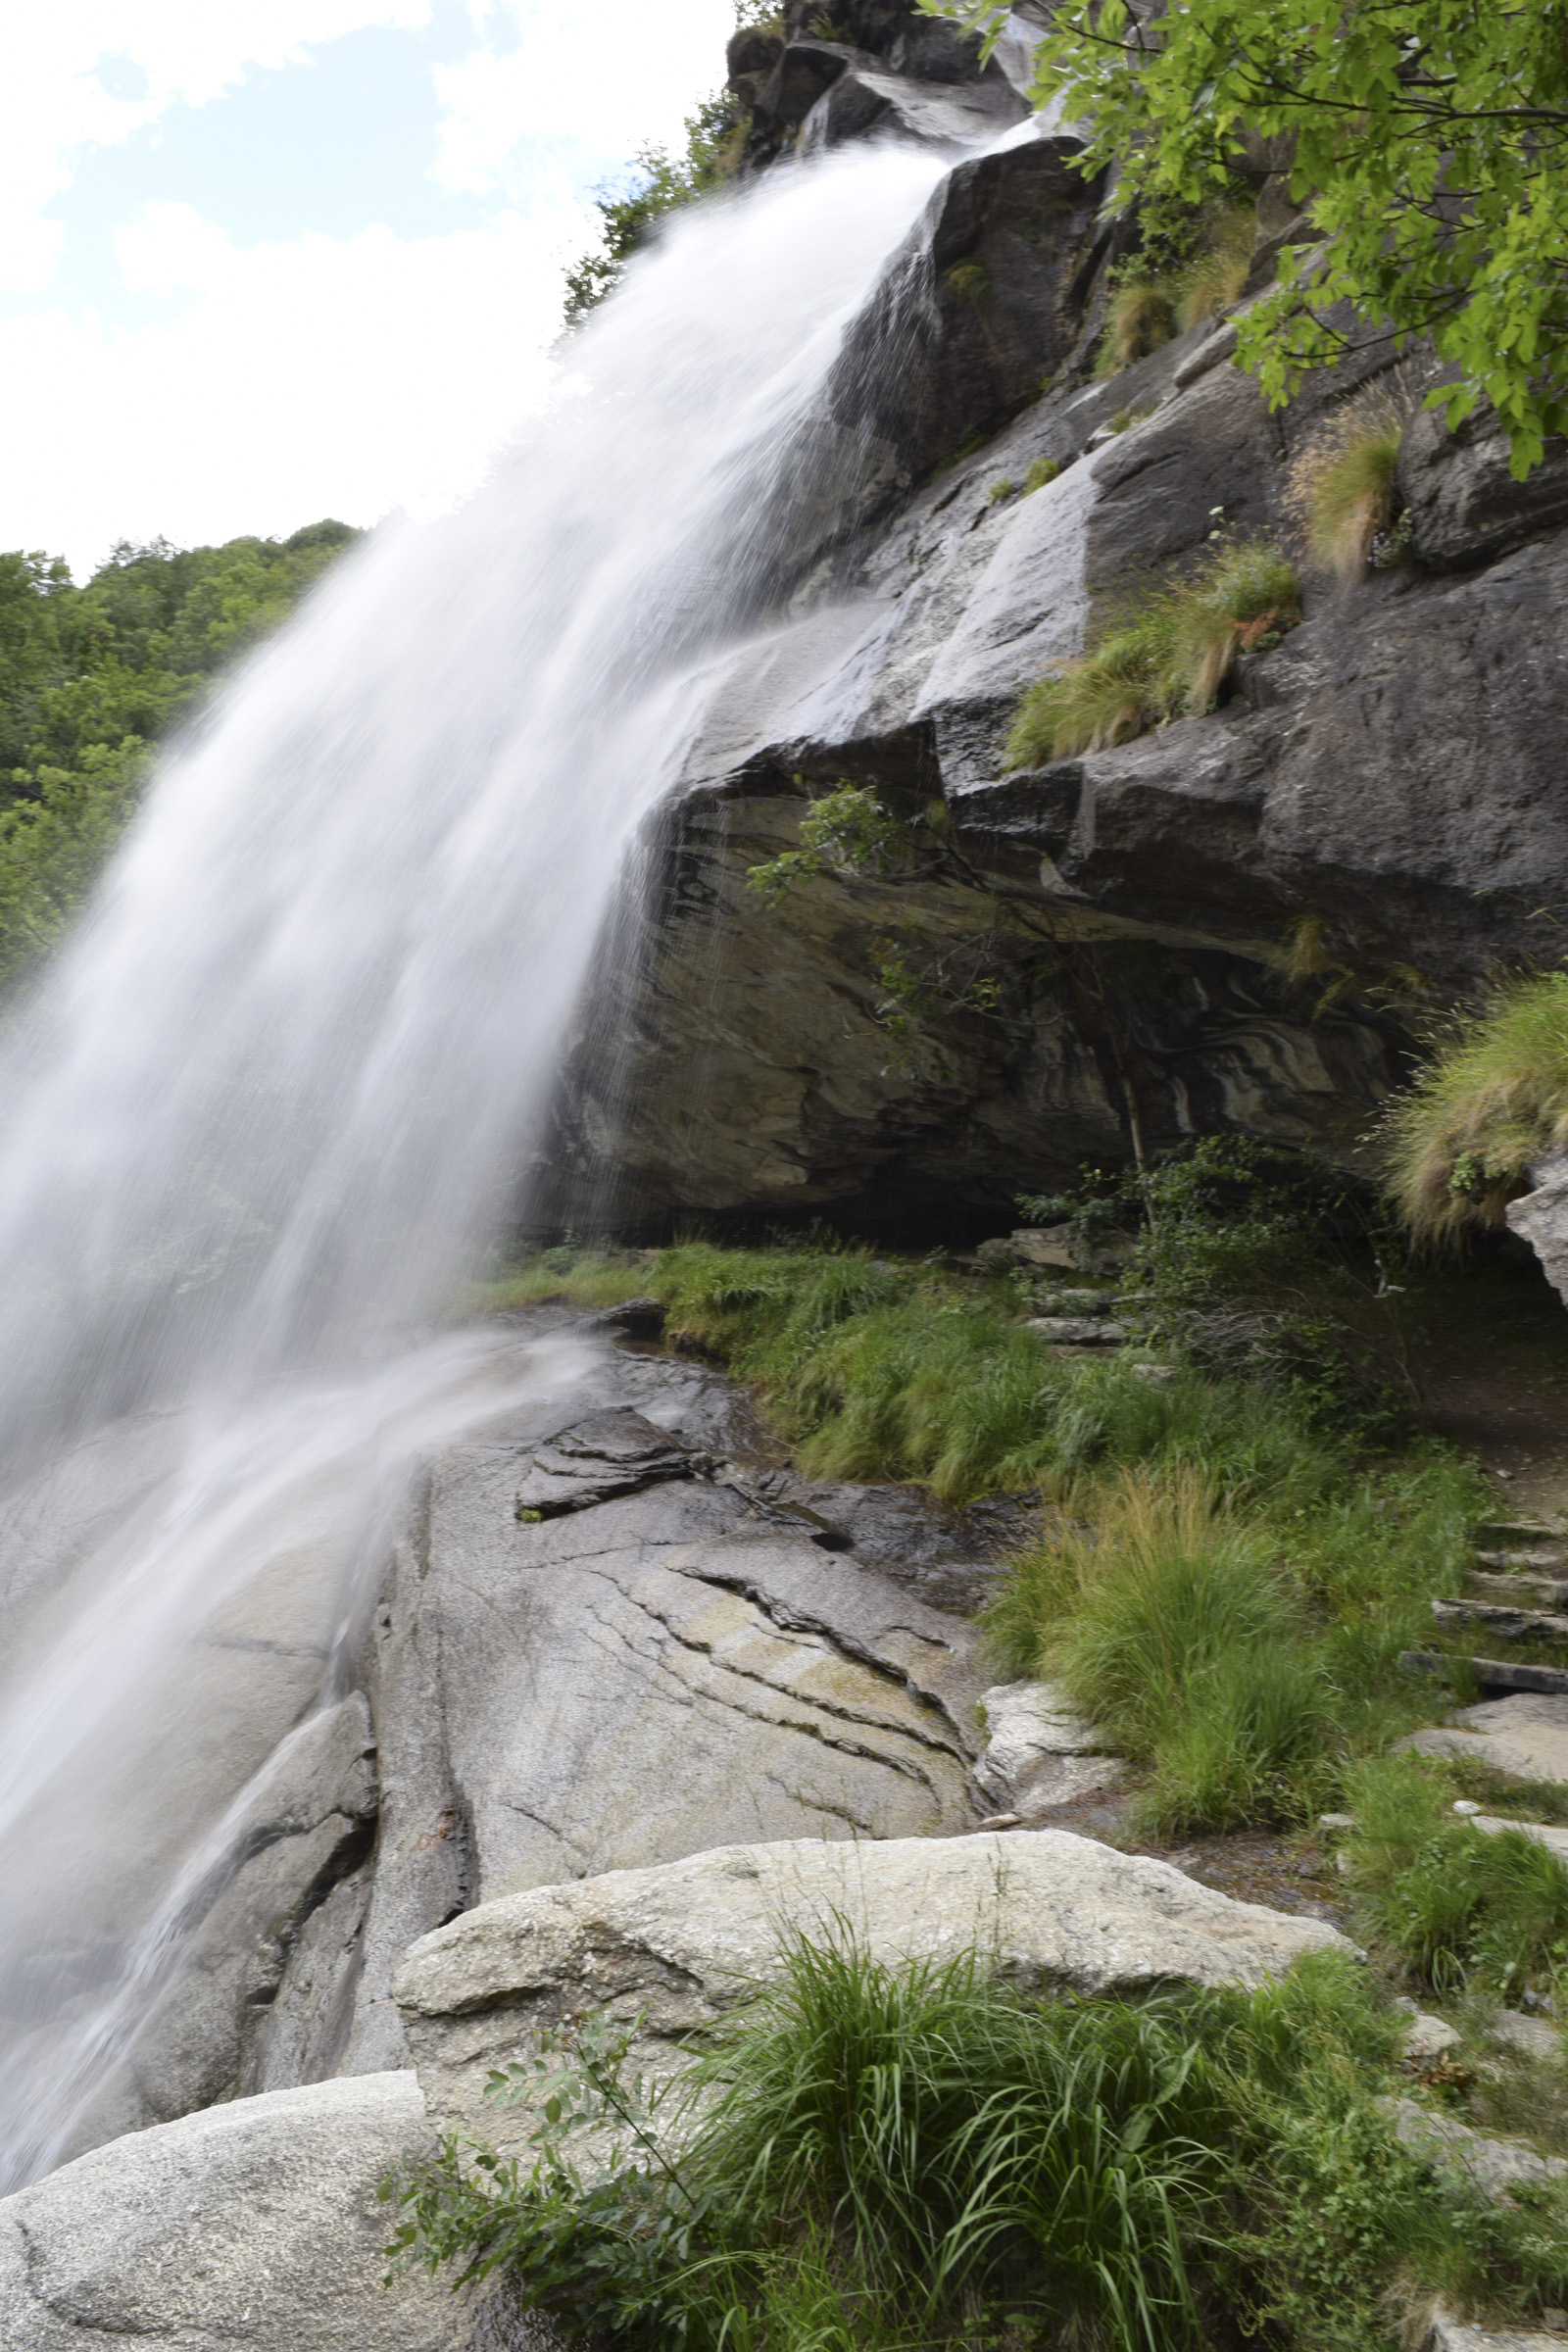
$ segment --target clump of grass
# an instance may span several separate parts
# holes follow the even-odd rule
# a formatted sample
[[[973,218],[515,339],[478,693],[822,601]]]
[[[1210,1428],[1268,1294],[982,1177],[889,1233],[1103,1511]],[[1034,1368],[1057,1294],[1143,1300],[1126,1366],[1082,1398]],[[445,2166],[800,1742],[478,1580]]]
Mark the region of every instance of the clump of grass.
[[[1057,461],[1049,457],[1039,457],[1032,462],[1025,476],[1024,489],[1026,496],[1057,479],[1062,469]]]
[[[491,1314],[537,1304],[559,1302],[590,1309],[616,1305],[650,1290],[651,1262],[644,1253],[614,1249],[605,1243],[567,1243],[528,1253],[495,1277],[470,1282],[460,1295],[455,1311],[463,1317]]]
[[[1404,1960],[1417,1981],[1440,1994],[1452,1994],[1470,1985],[1515,2001],[1525,1989],[1549,1990],[1568,1965],[1568,1872],[1553,1853],[1520,1830],[1486,1834],[1452,1811],[1445,1784],[1416,1758],[1393,1755],[1369,1760],[1352,1779],[1348,1794],[1357,1824],[1349,1846],[1359,1905],[1368,1931]]]
[[[1284,504],[1302,531],[1312,558],[1347,587],[1365,575],[1377,543],[1391,532],[1395,522],[1396,468],[1400,442],[1412,404],[1399,384],[1369,387],[1345,404],[1309,438],[1289,467]]]
[[[989,486],[987,494],[988,502],[993,505],[1002,503],[1012,496],[1015,486],[1010,478],[1003,477],[992,482]]]
[[[401,2213],[392,2245],[398,2264],[455,2270],[455,2288],[506,2265],[524,2298],[569,2339],[732,2352],[956,2352],[979,2342],[1113,2352],[1185,2352],[1264,2334],[1286,2352],[1347,2352],[1391,2341],[1413,2279],[1504,2317],[1544,2301],[1568,2275],[1568,2226],[1560,2196],[1534,2195],[1526,2211],[1498,2211],[1451,2186],[1400,2146],[1379,2096],[1393,2085],[1397,2024],[1352,1960],[1322,1953],[1258,1992],[1154,1993],[1135,2001],[1024,1999],[999,1984],[972,1950],[946,1961],[880,1962],[841,1929],[834,1938],[786,1944],[782,1984],[730,2021],[717,2047],[689,2065],[670,2107],[625,2077],[626,2034],[591,2018],[566,2033],[580,2056],[535,2132],[533,2169],[450,2140],[382,2186]],[[636,2156],[586,2180],[564,2151],[582,2117],[612,2112],[632,2125]]]
[[[1190,262],[1177,273],[1176,282],[1177,318],[1183,332],[1223,312],[1239,299],[1250,268],[1256,233],[1256,217],[1253,208],[1242,205],[1216,216]]]
[[[1218,1501],[1202,1474],[1189,1468],[1154,1476],[1125,1471],[1090,1503],[1094,1524],[1042,1546],[1025,1561],[988,1612],[988,1629],[1015,1672],[1049,1675],[1111,1733],[1127,1754],[1155,1768],[1139,1807],[1149,1826],[1174,1835],[1296,1817],[1306,1802],[1302,1776],[1335,1740],[1328,1679],[1277,1565],[1273,1533],[1257,1513]]]
[[[1030,687],[1021,701],[1005,751],[1009,766],[1021,767],[1119,744],[1179,713],[1199,714],[1210,709],[1241,652],[1264,644],[1296,625],[1300,616],[1299,587],[1295,568],[1271,539],[1225,533],[1189,576],[1152,589],[1132,615],[1120,621],[1083,657]]]
[[[1097,380],[1107,380],[1171,340],[1178,331],[1178,296],[1167,278],[1154,275],[1128,275],[1113,289],[1108,306],[1104,333],[1095,370]]]
[[[1241,1384],[1215,1384],[1184,1371],[1155,1384],[1122,1358],[1063,1358],[1019,1321],[1011,1293],[980,1294],[930,1269],[872,1258],[862,1250],[732,1250],[697,1242],[664,1252],[646,1287],[664,1300],[670,1332],[725,1360],[734,1374],[757,1384],[770,1412],[812,1476],[920,1480],[953,1501],[1001,1488],[1063,1487],[1102,1461],[1199,1466],[1219,1492],[1250,1483],[1303,1504],[1329,1490],[1344,1473],[1343,1455],[1287,1395],[1270,1398]]]
[[[1239,298],[1250,266],[1256,230],[1255,213],[1250,206],[1238,206],[1208,217],[1187,261],[1161,268],[1151,267],[1148,260],[1127,269],[1111,293],[1103,335],[1095,371],[1098,380],[1106,380],[1175,337],[1226,309]]]
[[[1429,1243],[1450,1242],[1466,1225],[1500,1226],[1507,1202],[1529,1188],[1529,1167],[1568,1145],[1568,970],[1501,978],[1478,1010],[1452,1015],[1446,1038],[1412,1084],[1391,1102],[1382,1126],[1383,1155],[1393,1199],[1408,1230]]]

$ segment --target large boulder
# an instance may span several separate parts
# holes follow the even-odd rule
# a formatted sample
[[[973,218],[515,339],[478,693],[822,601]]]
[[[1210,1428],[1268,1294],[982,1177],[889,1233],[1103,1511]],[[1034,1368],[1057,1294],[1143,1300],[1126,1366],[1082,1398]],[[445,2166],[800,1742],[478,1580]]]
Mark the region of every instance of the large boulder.
[[[595,1396],[513,1423],[455,1449],[436,1464],[376,1613],[370,1664],[382,1804],[374,1878],[358,1952],[354,2017],[341,2064],[401,2064],[406,2050],[389,1982],[411,1940],[478,1901],[576,1877],[674,1860],[729,1839],[807,1838],[851,1840],[952,1831],[978,1817],[970,1763],[982,1737],[974,1707],[982,1683],[972,1626],[925,1600],[951,1562],[963,1598],[974,1592],[986,1530],[904,1494],[809,1486],[756,1456],[749,1408],[729,1384],[696,1365],[628,1355],[607,1365]],[[278,2006],[309,2011],[306,1988],[286,1979]],[[881,1569],[848,1548],[863,1534]],[[1010,1524],[992,1533],[997,1549],[1018,1534]]]
[[[789,1937],[853,1938],[876,1959],[946,1958],[972,1949],[1004,1981],[1024,1990],[1121,1994],[1161,1983],[1259,1985],[1308,1951],[1349,1948],[1332,1927],[1233,1900],[1160,1862],[1126,1855],[1067,1832],[1024,1832],[844,1845],[815,1838],[726,1846],[659,1869],[615,1872],[486,1903],[413,1946],[393,1984],[433,2119],[469,2124],[504,2142],[526,2117],[482,2097],[489,2071],[526,2053],[535,2030],[594,2008],[638,2025],[633,2060],[657,2077],[678,2063],[680,2045],[777,1976]]]
[[[421,2278],[383,2286],[390,2209],[377,2201],[376,2184],[389,2168],[429,2141],[423,2101],[412,2073],[363,2076],[239,2100],[117,2139],[0,2202],[0,2340],[9,2352],[108,2352],[116,2345],[158,2352],[464,2352],[473,2333],[473,2308]]]

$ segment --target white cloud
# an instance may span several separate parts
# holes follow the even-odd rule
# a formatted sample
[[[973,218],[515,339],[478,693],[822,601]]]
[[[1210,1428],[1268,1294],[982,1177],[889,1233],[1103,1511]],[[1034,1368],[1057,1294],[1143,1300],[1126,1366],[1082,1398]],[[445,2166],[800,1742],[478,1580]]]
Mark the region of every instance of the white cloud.
[[[241,251],[186,206],[160,205],[119,241],[136,285],[182,301],[174,318],[127,330],[60,311],[0,326],[0,381],[7,382],[8,432],[44,461],[9,486],[0,522],[0,544],[66,552],[80,578],[120,536],[200,543],[250,531],[278,535],[326,514],[368,524],[396,505],[427,514],[481,479],[489,456],[547,388],[549,344],[559,317],[561,255],[582,243],[581,213],[527,220],[508,211],[479,230],[406,242],[375,226],[347,241],[315,236]]]
[[[209,542],[246,531],[284,532],[327,513],[366,524],[397,506],[427,513],[481,478],[488,456],[543,395],[560,319],[562,269],[596,232],[585,191],[647,141],[678,142],[682,117],[720,80],[731,0],[673,0],[658,14],[642,0],[602,0],[591,13],[550,0],[471,0],[474,48],[457,63],[430,67],[440,117],[439,180],[490,208],[482,226],[407,239],[376,226],[346,238],[314,233],[243,247],[187,202],[155,202],[111,227],[120,282],[93,311],[48,300],[58,226],[43,214],[88,147],[128,137],[176,101],[207,104],[238,81],[248,65],[280,68],[338,35],[376,25],[416,31],[431,21],[427,0],[75,0],[65,9],[13,11],[0,45],[0,248],[12,256],[12,286],[33,302],[0,322],[7,442],[31,460],[0,487],[0,544],[65,552],[80,578],[120,536]],[[104,56],[118,61],[107,82],[145,95],[113,97],[97,70]],[[413,180],[428,166],[424,153],[408,158]]]
[[[429,0],[69,0],[67,5],[18,7],[8,13],[0,77],[0,288],[24,295],[46,287],[59,250],[59,225],[44,217],[44,208],[70,184],[75,160],[85,149],[122,141],[180,100],[201,106],[239,80],[248,65],[276,68],[302,56],[308,47],[369,25],[418,27],[429,20]],[[147,75],[145,97],[113,97],[99,76],[99,60],[127,58]]]
[[[435,81],[443,112],[435,177],[449,189],[484,195],[498,190],[524,200],[537,182],[542,158],[577,152],[570,161],[601,171],[651,143],[678,147],[685,116],[723,81],[723,47],[735,16],[725,0],[688,0],[684,9],[653,17],[640,0],[604,0],[594,13],[586,39],[582,17],[542,0],[521,0],[511,11],[516,47],[481,46],[458,63],[436,69]],[[570,103],[579,91],[586,103]]]

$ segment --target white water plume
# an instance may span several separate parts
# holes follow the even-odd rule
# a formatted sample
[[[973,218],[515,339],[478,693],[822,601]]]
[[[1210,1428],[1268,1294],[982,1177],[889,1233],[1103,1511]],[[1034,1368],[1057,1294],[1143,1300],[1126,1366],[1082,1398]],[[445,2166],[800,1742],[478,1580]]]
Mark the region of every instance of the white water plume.
[[[0,1690],[1,2151],[15,2180],[48,2159],[59,2123],[161,1936],[159,1908],[258,1761],[221,1753],[220,1727],[182,1726],[186,1769],[210,1774],[182,1849],[139,1824],[164,1802],[146,1709],[170,1701],[183,1650],[244,1583],[303,1545],[334,1620],[388,1495],[422,1451],[496,1409],[502,1391],[451,1342],[408,1348],[504,1215],[556,1074],[563,1036],[639,827],[675,779],[717,659],[765,625],[778,570],[761,518],[778,508],[790,432],[808,415],[855,315],[946,167],[929,153],[866,150],[681,220],[574,346],[557,400],[466,510],[430,528],[391,527],[347,559],[168,759],[87,918],[0,1054],[0,1442],[19,1474],[131,1413],[152,1450],[134,1506],[60,1504],[70,1567],[0,1562],[22,1633]],[[141,1756],[150,1784],[96,1799],[121,1752]],[[84,1891],[110,1840],[120,1862],[101,1900]]]

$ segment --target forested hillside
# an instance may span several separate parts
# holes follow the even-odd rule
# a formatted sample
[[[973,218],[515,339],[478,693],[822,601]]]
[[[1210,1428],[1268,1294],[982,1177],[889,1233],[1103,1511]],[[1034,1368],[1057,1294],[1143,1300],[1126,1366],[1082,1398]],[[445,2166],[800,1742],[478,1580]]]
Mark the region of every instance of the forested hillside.
[[[281,541],[242,536],[220,546],[179,550],[159,539],[143,547],[122,542],[84,586],[76,587],[64,561],[37,553],[0,553],[0,989],[11,989],[61,935],[137,802],[154,746],[172,724],[196,706],[219,674],[281,620],[328,563],[360,533],[339,521],[322,519]]]

